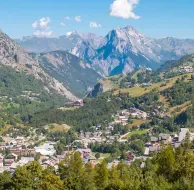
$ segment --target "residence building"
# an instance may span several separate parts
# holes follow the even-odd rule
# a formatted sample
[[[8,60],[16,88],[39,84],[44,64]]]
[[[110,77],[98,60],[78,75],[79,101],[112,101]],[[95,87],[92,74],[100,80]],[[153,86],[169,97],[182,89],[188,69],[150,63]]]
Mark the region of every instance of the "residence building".
[[[146,120],[148,116],[146,112],[140,110],[135,108],[131,108],[129,109],[130,115],[131,117],[136,118],[142,119]]]
[[[23,156],[34,155],[36,154],[35,149],[24,149],[16,148],[12,148],[8,150],[11,152],[9,153],[15,154],[19,156]]]
[[[78,100],[74,102],[69,102],[65,103],[65,107],[82,107],[84,105],[83,100]]]

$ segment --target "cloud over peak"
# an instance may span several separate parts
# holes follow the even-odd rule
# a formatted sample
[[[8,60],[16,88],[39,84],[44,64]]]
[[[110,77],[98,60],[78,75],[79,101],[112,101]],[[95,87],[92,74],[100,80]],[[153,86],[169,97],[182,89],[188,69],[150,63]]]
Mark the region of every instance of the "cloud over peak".
[[[52,35],[52,30],[50,30],[50,27],[48,25],[51,21],[49,17],[44,17],[42,18],[38,21],[36,21],[32,23],[32,27],[36,29],[36,31],[34,33],[35,36],[46,37],[48,37]]]
[[[90,22],[90,28],[101,28],[103,26],[101,24],[97,24],[96,22]]]
[[[110,6],[110,16],[121,17],[119,18],[128,19],[139,19],[140,17],[141,16],[137,16],[134,12],[135,7],[136,7],[139,2],[139,0],[114,0],[114,1]]]

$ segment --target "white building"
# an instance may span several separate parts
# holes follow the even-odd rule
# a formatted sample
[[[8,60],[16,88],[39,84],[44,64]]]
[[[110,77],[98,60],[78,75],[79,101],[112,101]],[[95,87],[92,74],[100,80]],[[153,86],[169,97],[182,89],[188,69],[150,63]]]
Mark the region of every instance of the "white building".
[[[53,156],[55,154],[56,150],[55,150],[53,145],[49,143],[46,143],[38,147],[35,147],[35,151],[38,153],[39,153],[44,156]]]

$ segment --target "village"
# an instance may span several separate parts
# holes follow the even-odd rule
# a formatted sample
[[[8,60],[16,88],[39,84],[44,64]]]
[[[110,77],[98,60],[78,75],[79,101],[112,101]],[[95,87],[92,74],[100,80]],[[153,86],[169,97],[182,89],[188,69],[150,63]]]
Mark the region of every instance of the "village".
[[[179,68],[179,72],[182,73],[193,73],[194,71],[194,67],[190,66],[183,66]]]
[[[130,141],[127,137],[134,131],[140,131],[139,125],[134,127],[133,131],[129,130],[124,134],[116,133],[118,134],[113,133],[115,126],[119,125],[124,126],[128,125],[131,119],[137,119],[142,121],[146,121],[150,118],[150,114],[138,109],[131,107],[131,108],[119,111],[114,115],[112,116],[113,122],[107,123],[106,127],[102,127],[101,125],[93,126],[92,131],[86,131],[88,132],[81,131],[78,135],[78,139],[72,143],[66,146],[65,150],[62,154],[58,155],[56,152],[55,146],[56,142],[52,141],[48,141],[44,135],[42,134],[39,135],[35,134],[33,129],[29,130],[31,134],[29,137],[19,136],[15,138],[11,137],[7,134],[6,136],[1,136],[0,149],[0,174],[4,171],[8,171],[13,174],[18,166],[22,166],[30,163],[36,160],[41,164],[43,168],[54,167],[57,171],[58,164],[66,158],[70,154],[76,151],[80,153],[83,163],[90,163],[94,166],[101,162],[104,158],[103,154],[96,155],[89,147],[89,145],[97,143],[102,144],[111,144],[116,141],[119,143],[125,143],[130,144]],[[144,154],[138,156],[135,151],[131,150],[126,152],[126,156],[125,163],[129,165],[138,158],[144,160],[152,157],[153,153],[159,152],[162,146],[171,145],[176,149],[183,143],[185,139],[187,134],[190,134],[190,140],[194,140],[194,133],[189,132],[189,129],[183,127],[179,133],[165,134],[161,133],[158,137],[153,134],[152,129],[148,129],[145,131],[150,137],[150,141],[145,143],[144,148]],[[116,165],[121,161],[119,157],[108,164],[109,169],[114,165]],[[76,106],[82,106],[82,102],[78,101],[80,102],[76,102]],[[41,143],[39,145],[35,144],[38,138]],[[75,146],[78,142],[82,147]],[[153,113],[158,114],[156,111]],[[142,165],[143,167],[143,160]]]

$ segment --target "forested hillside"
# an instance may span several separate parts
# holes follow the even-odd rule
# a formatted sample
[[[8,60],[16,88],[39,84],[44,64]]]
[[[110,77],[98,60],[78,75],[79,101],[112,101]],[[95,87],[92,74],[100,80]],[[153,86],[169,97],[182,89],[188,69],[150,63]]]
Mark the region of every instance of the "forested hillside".
[[[193,109],[192,105],[194,93],[193,86],[193,73],[179,73],[174,76],[175,72],[171,71],[163,72],[153,72],[149,70],[142,70],[142,69],[127,75],[120,75],[104,79],[103,85],[106,85],[106,92],[101,91],[101,95],[95,92],[97,96],[96,98],[85,98],[83,107],[77,109],[69,110],[53,109],[38,113],[32,116],[28,121],[30,125],[38,127],[50,123],[65,123],[73,127],[76,131],[85,130],[83,131],[92,130],[92,127],[96,125],[106,125],[106,122],[111,122],[113,118],[112,117],[118,110],[127,109],[131,107],[135,107],[148,113],[150,119],[146,126],[146,128],[152,127],[156,132],[178,131],[182,126],[189,127],[191,126],[192,118],[192,113],[186,110]],[[191,115],[181,121],[179,119],[184,112]],[[108,85],[113,88],[107,88]],[[183,66],[186,64],[184,61]]]
[[[18,72],[11,68],[0,66],[0,98],[1,116],[1,120],[6,124],[10,124],[10,120],[12,124],[19,122],[19,123],[27,121],[32,114],[49,109],[53,107],[61,106],[68,100],[63,97],[59,95],[55,90],[51,89],[49,93],[47,88],[45,88],[45,84],[41,81],[37,80],[32,76],[28,75],[24,72]]]

